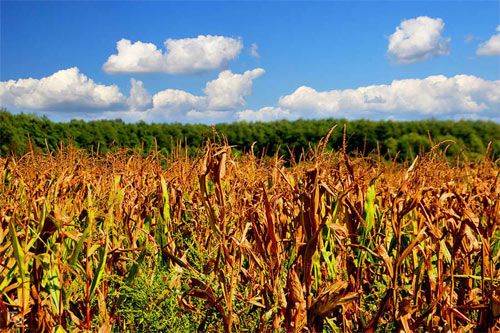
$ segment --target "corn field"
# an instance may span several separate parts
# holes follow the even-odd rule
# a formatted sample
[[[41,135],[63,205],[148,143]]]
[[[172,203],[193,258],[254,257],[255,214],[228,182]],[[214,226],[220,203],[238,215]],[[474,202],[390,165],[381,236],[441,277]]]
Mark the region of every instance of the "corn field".
[[[168,154],[123,150],[102,155],[65,146],[52,153],[29,153],[20,157],[0,158],[0,326],[3,330],[32,331],[148,331],[132,313],[134,303],[130,295],[141,290],[147,295],[160,275],[161,288],[145,301],[153,309],[167,309],[161,314],[179,319],[166,323],[162,330],[173,330],[181,321],[189,321],[192,329],[201,331],[358,332],[393,331],[498,332],[500,328],[500,167],[487,156],[473,163],[462,158],[451,162],[445,158],[447,142],[431,143],[434,149],[404,164],[325,149],[329,134],[296,161],[265,157],[250,151],[237,157],[229,143],[215,135],[207,140],[199,157],[191,157],[180,144]]]

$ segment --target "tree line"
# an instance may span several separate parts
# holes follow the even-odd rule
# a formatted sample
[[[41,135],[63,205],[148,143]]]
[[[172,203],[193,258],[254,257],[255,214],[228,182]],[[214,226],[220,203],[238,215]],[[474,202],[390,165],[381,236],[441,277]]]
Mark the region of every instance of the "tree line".
[[[430,137],[434,143],[450,139],[456,142],[447,148],[446,153],[451,159],[462,154],[472,159],[485,154],[489,143],[491,142],[490,157],[494,159],[500,158],[500,124],[490,121],[474,120],[446,121],[430,120],[406,121],[384,121],[333,119],[309,120],[282,120],[270,122],[251,122],[223,123],[212,126],[200,124],[160,123],[148,124],[142,121],[135,123],[126,123],[119,119],[91,121],[75,120],[68,122],[53,122],[46,117],[33,114],[12,114],[3,107],[0,111],[0,154],[4,156],[11,154],[21,155],[32,149],[39,151],[55,150],[63,143],[86,149],[105,153],[110,150],[124,148],[158,149],[167,154],[178,142],[187,143],[191,152],[199,151],[204,139],[216,135],[226,137],[229,144],[234,145],[237,151],[249,151],[254,143],[253,150],[271,156],[278,152],[287,157],[292,155],[296,158],[311,145],[316,145],[335,123],[338,128],[331,134],[327,149],[341,149],[345,145],[347,152],[356,152],[363,154],[376,153],[386,158],[401,161],[414,158],[418,153],[431,150]]]

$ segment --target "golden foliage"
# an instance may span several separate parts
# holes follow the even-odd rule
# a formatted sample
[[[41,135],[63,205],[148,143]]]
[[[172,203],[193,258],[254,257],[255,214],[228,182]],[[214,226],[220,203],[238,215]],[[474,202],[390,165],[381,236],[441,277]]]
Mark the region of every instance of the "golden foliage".
[[[197,159],[191,158],[178,146],[168,158],[155,152],[145,154],[125,150],[100,156],[66,146],[51,154],[30,153],[20,158],[0,159],[0,304],[3,328],[15,324],[4,316],[15,311],[22,328],[38,331],[69,329],[110,331],[112,326],[120,327],[118,310],[124,298],[109,294],[112,286],[106,276],[118,276],[131,287],[139,270],[157,270],[161,259],[173,273],[170,288],[176,292],[180,310],[203,314],[194,299],[202,300],[204,305],[217,313],[225,331],[240,331],[250,324],[244,319],[252,312],[259,315],[255,330],[320,331],[328,324],[333,330],[373,332],[377,329],[466,331],[473,327],[481,331],[500,330],[500,288],[499,167],[487,159],[473,165],[463,161],[451,164],[439,155],[439,148],[414,160],[410,167],[383,162],[375,158],[353,158],[342,152],[324,152],[328,136],[293,166],[288,168],[279,156],[269,159],[256,157],[252,151],[236,159],[228,143],[207,141],[203,156]],[[190,249],[185,239],[193,240]]]

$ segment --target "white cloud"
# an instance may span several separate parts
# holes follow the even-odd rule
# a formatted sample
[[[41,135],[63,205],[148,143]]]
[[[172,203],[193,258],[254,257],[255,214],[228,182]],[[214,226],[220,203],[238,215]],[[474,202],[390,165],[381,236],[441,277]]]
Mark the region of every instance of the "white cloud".
[[[250,55],[257,59],[258,60],[260,60],[260,55],[258,51],[258,45],[256,43],[252,43],[250,51]]]
[[[485,42],[480,44],[476,52],[477,55],[482,56],[499,56],[500,54],[500,24],[496,29],[498,33],[497,34],[492,36],[489,40]]]
[[[77,67],[67,69],[58,71],[50,76],[39,79],[22,79],[0,82],[0,103],[5,106],[9,106],[23,109],[53,111],[60,111],[83,110],[89,111],[110,110],[122,108],[126,107],[126,99],[119,89],[116,85],[108,86],[96,83],[80,72]]]
[[[130,90],[130,96],[127,100],[127,104],[129,105],[131,109],[136,110],[144,110],[152,107],[152,97],[144,87],[142,81],[138,81],[132,78],[131,81],[132,86]]]
[[[245,110],[237,112],[236,115],[237,120],[242,121],[240,120],[251,121],[272,121],[282,119],[296,119],[300,117],[296,114],[292,114],[289,110],[278,107],[264,107],[258,110]]]
[[[186,113],[187,118],[191,121],[207,123],[234,122],[234,117],[233,113],[222,111],[210,111],[212,110],[204,111],[191,110]]]
[[[103,66],[104,71],[111,74],[132,73],[145,73],[162,72],[163,70],[164,57],[161,50],[158,50],[154,44],[150,43],[144,43],[138,40],[136,43],[132,44],[130,40],[122,39],[116,43],[117,45],[118,54],[111,55]]]
[[[263,75],[265,71],[261,67],[256,69],[247,71],[242,74],[235,74],[228,70],[224,71],[219,74],[218,78],[207,83],[203,91],[207,95],[197,96],[182,90],[168,89],[157,92],[152,98],[152,107],[140,113],[135,107],[120,113],[107,114],[106,117],[120,117],[128,121],[133,121],[142,120],[154,122],[167,121],[184,121],[205,122],[210,123],[224,121],[234,121],[234,110],[247,106],[244,98],[251,95],[253,80]],[[149,96],[145,90],[140,93]],[[141,82],[140,88],[144,89]],[[138,85],[136,81],[136,89]]]
[[[451,52],[449,46],[450,38],[443,38],[441,34],[444,28],[444,21],[440,18],[435,19],[425,16],[421,16],[414,19],[410,19],[402,21],[393,34],[389,37],[388,54],[392,58],[398,63],[404,64],[418,62],[428,59],[429,57],[447,55]]]
[[[397,114],[399,119],[413,119],[419,116],[449,116],[469,118],[471,114],[489,118],[498,117],[498,110],[500,110],[500,80],[490,81],[468,75],[459,75],[449,78],[440,75],[419,79],[394,80],[390,85],[375,85],[353,89],[319,92],[312,88],[305,86],[298,88],[294,93],[280,98],[278,103],[280,107],[290,110],[291,114],[307,118],[316,117],[345,117],[349,118],[370,117],[380,118],[385,114]]]
[[[261,68],[257,68],[251,71],[247,71],[243,74],[233,74],[229,69],[220,73],[217,79],[207,83],[203,91],[207,95],[208,101],[208,108],[212,110],[234,109],[247,106],[244,97],[251,95],[253,80],[261,76],[266,72]]]
[[[167,89],[157,93],[153,97],[153,108],[158,109],[163,109],[167,110],[169,109],[182,110],[186,110],[196,108],[205,108],[207,98],[203,96],[196,96],[182,90]]]
[[[40,79],[23,79],[0,82],[0,105],[30,111],[60,111],[58,120],[68,120],[75,117],[88,119],[119,118],[129,121],[145,120],[158,122],[163,121],[202,121],[206,122],[234,120],[235,110],[246,107],[245,97],[251,96],[253,81],[265,73],[264,69],[258,68],[239,74],[232,73],[230,70],[222,71],[216,79],[208,82],[203,90],[205,95],[198,96],[182,90],[166,89],[158,92],[152,96],[145,88],[142,81],[131,79],[131,87],[128,99],[122,94],[117,86],[107,86],[96,83],[83,74],[76,67],[59,71],[48,77]],[[103,112],[97,115],[97,111]]]
[[[244,98],[251,95],[253,80],[263,75],[265,71],[261,67],[241,74],[235,74],[228,70],[221,72],[216,80],[208,82],[203,90],[206,96],[197,96],[181,90],[167,89],[159,92],[153,96],[153,108],[157,109],[194,110],[226,111],[235,109],[246,106],[246,102]]]
[[[167,39],[164,44],[166,49],[165,53],[155,45],[150,43],[145,43],[138,41],[132,44],[130,40],[124,39],[117,42],[117,46],[118,54],[111,55],[103,66],[104,71],[111,74],[138,73],[144,74],[149,73],[186,74],[190,74],[219,69],[227,65],[230,60],[237,58],[241,51],[243,44],[241,40],[222,36],[201,35],[196,38],[172,39]]]
[[[105,118],[121,118],[127,121],[172,122],[202,122],[206,123],[229,122],[234,120],[267,121],[284,119],[333,117],[383,119],[391,117],[397,120],[417,119],[424,117],[436,117],[442,119],[500,119],[500,80],[494,81],[485,80],[471,75],[458,75],[450,78],[440,75],[419,79],[394,80],[390,85],[375,85],[343,90],[319,91],[307,86],[300,87],[291,94],[280,97],[277,106],[267,106],[256,110],[246,109],[246,97],[251,96],[253,81],[265,73],[260,67],[237,75],[228,70],[220,73],[216,79],[208,82],[203,90],[205,94],[198,96],[182,90],[165,89],[151,96],[140,81],[131,79],[130,97],[126,98],[117,87],[98,84],[79,72],[78,68],[70,68],[41,79],[23,79],[0,82],[0,105],[35,111],[67,111],[56,113],[70,119],[76,117],[88,119]]]

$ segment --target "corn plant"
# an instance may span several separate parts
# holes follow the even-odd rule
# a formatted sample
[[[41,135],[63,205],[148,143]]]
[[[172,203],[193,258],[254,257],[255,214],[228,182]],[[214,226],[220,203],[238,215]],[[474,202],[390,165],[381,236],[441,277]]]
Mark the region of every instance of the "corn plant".
[[[277,154],[272,158],[256,155],[253,150],[236,157],[227,141],[216,134],[206,140],[199,156],[189,156],[186,147],[179,144],[168,153],[121,150],[103,155],[63,145],[53,152],[0,158],[0,328],[37,331],[183,330],[188,329],[236,331],[402,331],[500,331],[500,175],[498,163],[487,156],[478,161],[448,160],[445,151],[452,142],[432,143],[432,150],[407,163],[392,163],[374,155],[366,157],[328,149],[328,139],[334,128],[316,145],[290,163]]]

